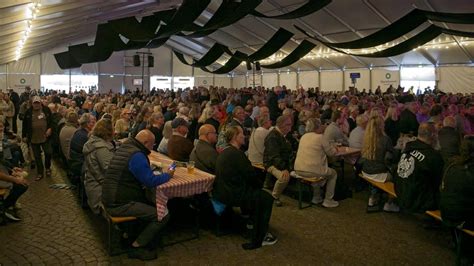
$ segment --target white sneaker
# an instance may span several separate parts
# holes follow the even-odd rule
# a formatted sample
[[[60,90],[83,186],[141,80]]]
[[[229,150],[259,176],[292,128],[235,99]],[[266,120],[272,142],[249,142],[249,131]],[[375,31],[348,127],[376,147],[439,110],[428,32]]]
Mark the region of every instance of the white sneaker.
[[[374,197],[369,197],[368,204],[369,207],[373,207],[374,206],[378,203],[376,198]]]
[[[390,202],[386,202],[384,205],[383,210],[386,212],[394,212],[396,213],[400,211],[400,209],[398,205],[393,202],[389,203]]]
[[[323,207],[330,208],[334,208],[339,206],[339,205],[338,201],[336,201],[332,199],[325,199],[322,204]]]
[[[273,235],[269,232],[268,231],[262,243],[262,247],[263,246],[273,245],[278,242],[278,238]]]
[[[317,205],[322,203],[323,201],[323,199],[321,198],[313,198],[311,201],[312,204]]]
[[[7,209],[4,213],[7,218],[13,221],[21,221],[21,218],[17,217],[14,213],[8,210]]]

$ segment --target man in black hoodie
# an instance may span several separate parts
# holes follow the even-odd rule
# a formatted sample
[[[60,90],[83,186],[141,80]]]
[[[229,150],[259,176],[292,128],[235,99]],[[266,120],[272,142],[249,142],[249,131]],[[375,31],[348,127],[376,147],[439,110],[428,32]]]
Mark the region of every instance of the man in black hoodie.
[[[398,164],[397,173],[395,180],[395,190],[399,200],[400,207],[410,212],[415,212],[422,213],[428,210],[435,210],[439,208],[439,190],[442,177],[444,163],[440,153],[432,147],[436,139],[436,132],[433,124],[426,123],[422,123],[418,129],[418,136],[417,140],[407,143],[404,151]]]

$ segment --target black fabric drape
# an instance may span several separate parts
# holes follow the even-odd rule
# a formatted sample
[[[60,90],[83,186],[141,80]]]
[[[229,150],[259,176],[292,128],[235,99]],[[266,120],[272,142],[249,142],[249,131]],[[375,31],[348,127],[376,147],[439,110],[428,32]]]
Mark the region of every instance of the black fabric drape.
[[[293,33],[286,30],[287,29],[280,28],[262,47],[255,52],[250,55],[246,58],[242,58],[244,62],[245,61],[259,61],[268,57],[276,52],[282,48],[285,43],[289,41],[294,34]]]
[[[231,25],[248,15],[251,12],[260,4],[261,4],[262,0],[242,0],[240,3],[233,0],[225,0],[219,7],[207,23],[202,27],[195,24],[192,24],[185,27],[182,31],[193,31],[195,32],[187,35],[182,33],[180,35],[193,38],[206,36],[221,28]]]
[[[209,73],[218,74],[225,74],[231,71],[240,65],[241,61],[245,61],[241,59],[243,58],[247,58],[247,54],[237,51],[236,51],[232,57],[227,61],[225,65],[218,69],[214,71],[209,70],[205,67],[201,67],[202,70]]]
[[[209,51],[198,60],[196,60],[192,63],[188,63],[185,59],[183,54],[176,51],[174,51],[174,53],[180,61],[184,64],[195,67],[204,67],[210,65],[216,61],[218,59],[225,53],[232,55],[232,53],[228,48],[228,47],[218,43],[215,43],[209,50]]]
[[[454,35],[466,37],[474,37],[474,33],[461,31],[444,29],[439,27],[435,25],[432,25],[427,28],[421,32],[409,39],[399,44],[381,51],[369,54],[361,54],[347,53],[339,49],[330,47],[332,49],[338,52],[354,56],[367,57],[371,58],[380,57],[389,57],[398,55],[404,53],[408,52],[432,40],[438,36],[443,33],[451,35]]]
[[[294,27],[309,37],[329,47],[343,49],[359,49],[378,46],[401,37],[418,27],[429,20],[441,22],[463,24],[474,24],[474,14],[470,13],[446,13],[426,11],[417,9],[415,9],[388,26],[366,37],[356,40],[347,42],[333,43],[325,42],[320,38],[311,35],[296,25]]]
[[[291,53],[281,60],[281,61],[266,65],[261,65],[261,67],[269,69],[276,69],[288,66],[298,61],[299,60],[311,51],[316,45],[306,40],[303,40],[298,47],[291,52]]]
[[[308,2],[296,9],[287,13],[281,14],[282,15],[268,16],[263,14],[255,10],[251,13],[253,15],[258,17],[262,17],[274,19],[294,19],[306,16],[311,14],[323,8],[328,5],[332,1],[330,0],[308,0]]]
[[[160,23],[168,23],[176,12],[176,9],[171,9],[158,12],[152,15],[143,17],[140,22],[134,17],[130,17],[114,20],[108,22],[111,26],[114,31],[133,41],[148,41],[156,37],[156,33]]]
[[[61,69],[64,69],[77,68],[81,66],[81,64],[74,60],[74,59],[68,51],[65,52],[54,54],[56,61]]]
[[[187,26],[192,24],[207,7],[211,0],[184,0],[181,5],[167,24],[161,27],[158,32],[155,36],[155,38],[166,38],[171,36],[180,32]]]

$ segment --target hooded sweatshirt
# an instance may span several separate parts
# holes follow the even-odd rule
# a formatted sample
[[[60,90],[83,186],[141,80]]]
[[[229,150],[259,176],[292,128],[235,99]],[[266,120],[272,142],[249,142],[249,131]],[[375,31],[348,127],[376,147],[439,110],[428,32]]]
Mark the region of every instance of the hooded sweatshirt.
[[[417,212],[422,213],[428,210],[436,210],[439,206],[439,192],[443,169],[444,162],[439,152],[435,150],[429,145],[417,139],[417,140],[407,143],[404,151],[398,164],[395,182],[395,190],[399,201],[399,205],[404,209],[410,212]]]

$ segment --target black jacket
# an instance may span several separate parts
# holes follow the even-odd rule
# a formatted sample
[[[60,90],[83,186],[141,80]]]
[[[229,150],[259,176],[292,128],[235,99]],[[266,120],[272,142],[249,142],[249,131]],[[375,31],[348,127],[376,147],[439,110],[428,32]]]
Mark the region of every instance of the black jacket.
[[[263,186],[259,182],[254,169],[244,152],[235,148],[231,144],[217,157],[216,168],[216,177],[213,189],[213,198],[226,205],[231,206],[242,206],[242,204],[253,191],[260,190]]]
[[[451,224],[455,226],[465,222],[465,227],[474,229],[474,166],[473,162],[468,164],[454,164],[447,168],[443,181],[441,192],[441,197],[440,208],[443,221]]]
[[[271,91],[268,93],[267,100],[267,105],[269,109],[270,113],[270,119],[271,119],[274,124],[276,120],[280,115],[281,113],[281,111],[278,106],[278,97],[275,92]]]
[[[199,139],[195,146],[190,155],[190,160],[195,162],[195,167],[203,171],[213,174],[215,174],[217,157],[219,156],[215,148],[209,143]]]
[[[398,164],[395,180],[395,189],[399,202],[400,206],[410,212],[417,212],[422,213],[428,210],[435,210],[439,208],[439,191],[444,163],[442,158],[439,152],[435,150],[429,145],[419,140],[415,140],[407,143],[404,151]]]
[[[449,158],[459,154],[460,144],[461,144],[461,140],[459,132],[455,129],[451,127],[444,127],[439,130],[438,135],[439,144],[441,148],[440,151],[446,163],[449,159]]]
[[[27,138],[28,142],[30,142],[32,135],[32,115],[33,111],[30,107],[26,112],[23,120],[22,129],[22,136],[23,138]],[[48,129],[52,129],[53,125],[52,114],[49,108],[44,106],[42,106],[42,110],[46,117],[47,127]]]
[[[292,153],[291,143],[275,128],[270,131],[270,132],[265,139],[264,144],[265,148],[264,151],[263,162],[266,168],[273,166],[280,170],[292,170],[293,166],[290,164],[290,160]]]

